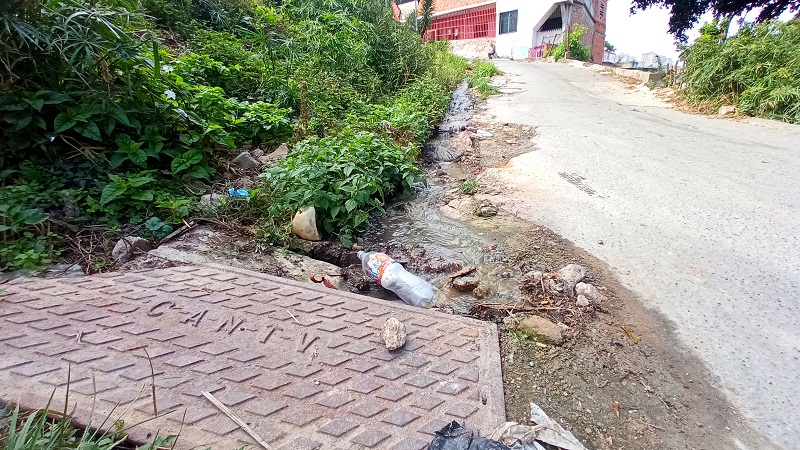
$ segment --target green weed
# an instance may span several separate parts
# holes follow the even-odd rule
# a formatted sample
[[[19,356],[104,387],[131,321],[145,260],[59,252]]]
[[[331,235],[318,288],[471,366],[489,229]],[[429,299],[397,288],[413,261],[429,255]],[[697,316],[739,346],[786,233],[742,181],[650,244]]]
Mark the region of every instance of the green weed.
[[[467,195],[471,195],[478,191],[479,184],[477,180],[470,180],[462,183],[458,186],[458,190],[463,194]]]

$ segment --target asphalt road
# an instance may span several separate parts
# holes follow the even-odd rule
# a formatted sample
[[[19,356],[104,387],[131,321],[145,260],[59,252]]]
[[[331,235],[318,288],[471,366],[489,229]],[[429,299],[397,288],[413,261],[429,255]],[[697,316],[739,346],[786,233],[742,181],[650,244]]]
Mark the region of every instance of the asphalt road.
[[[624,85],[591,70],[557,64],[499,61],[497,65],[511,76],[509,87],[525,89],[520,94],[491,97],[488,112],[501,121],[535,126],[537,150],[514,159],[509,167],[489,173],[516,188],[517,193],[502,200],[522,217],[548,227],[607,262],[631,290],[673,322],[680,339],[706,363],[725,393],[758,430],[784,449],[800,448],[800,223],[800,126],[764,120],[737,121],[686,114],[666,107],[648,94],[625,89]]]

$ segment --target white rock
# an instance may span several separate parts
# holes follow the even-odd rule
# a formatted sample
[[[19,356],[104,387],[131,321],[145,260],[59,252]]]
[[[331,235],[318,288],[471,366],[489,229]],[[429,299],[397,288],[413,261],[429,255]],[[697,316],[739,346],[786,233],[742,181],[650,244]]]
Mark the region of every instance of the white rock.
[[[586,307],[590,305],[590,301],[583,295],[577,295],[576,305],[580,307]]]
[[[581,282],[576,284],[575,289],[575,294],[579,296],[583,296],[592,302],[596,303],[601,301],[602,295],[598,289],[594,285],[586,283]]]
[[[227,196],[222,194],[206,194],[200,197],[200,206],[207,210],[213,209],[219,206]]]
[[[112,251],[112,257],[117,264],[122,264],[132,259],[137,253],[145,253],[149,251],[153,248],[151,243],[145,239],[138,237],[124,237],[116,243]]]
[[[720,116],[724,116],[733,115],[736,113],[736,107],[732,105],[721,105],[718,111],[718,115]]]
[[[405,344],[407,335],[406,328],[404,324],[394,317],[390,317],[384,324],[382,328],[382,335],[386,348],[391,351],[401,348]]]

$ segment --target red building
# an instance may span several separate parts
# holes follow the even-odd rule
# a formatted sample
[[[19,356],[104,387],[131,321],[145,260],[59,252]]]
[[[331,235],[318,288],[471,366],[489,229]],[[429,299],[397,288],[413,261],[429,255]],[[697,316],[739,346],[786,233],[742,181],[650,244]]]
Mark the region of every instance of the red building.
[[[463,41],[476,40],[475,45],[487,47],[490,42],[494,42],[499,56],[518,59],[541,56],[546,46],[560,44],[570,26],[580,25],[588,29],[582,40],[591,50],[591,61],[598,63],[603,61],[604,50],[607,0],[574,0],[554,2],[527,0],[434,0],[434,17],[427,35],[429,39],[438,40]],[[411,0],[399,0],[395,6],[399,17],[407,17],[420,2]]]

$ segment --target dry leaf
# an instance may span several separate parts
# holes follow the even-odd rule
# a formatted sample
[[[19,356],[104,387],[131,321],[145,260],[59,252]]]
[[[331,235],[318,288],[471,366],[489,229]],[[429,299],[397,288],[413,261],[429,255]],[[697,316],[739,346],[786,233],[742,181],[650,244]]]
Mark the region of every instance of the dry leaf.
[[[613,408],[614,408],[615,413],[617,417],[620,417],[620,411],[619,404],[618,402],[614,402]]]
[[[633,333],[631,329],[624,325],[621,325],[621,328],[635,344],[638,344],[639,338]]]
[[[463,268],[457,272],[448,276],[450,279],[454,279],[471,273],[475,271],[477,269],[473,266],[470,266]]]

